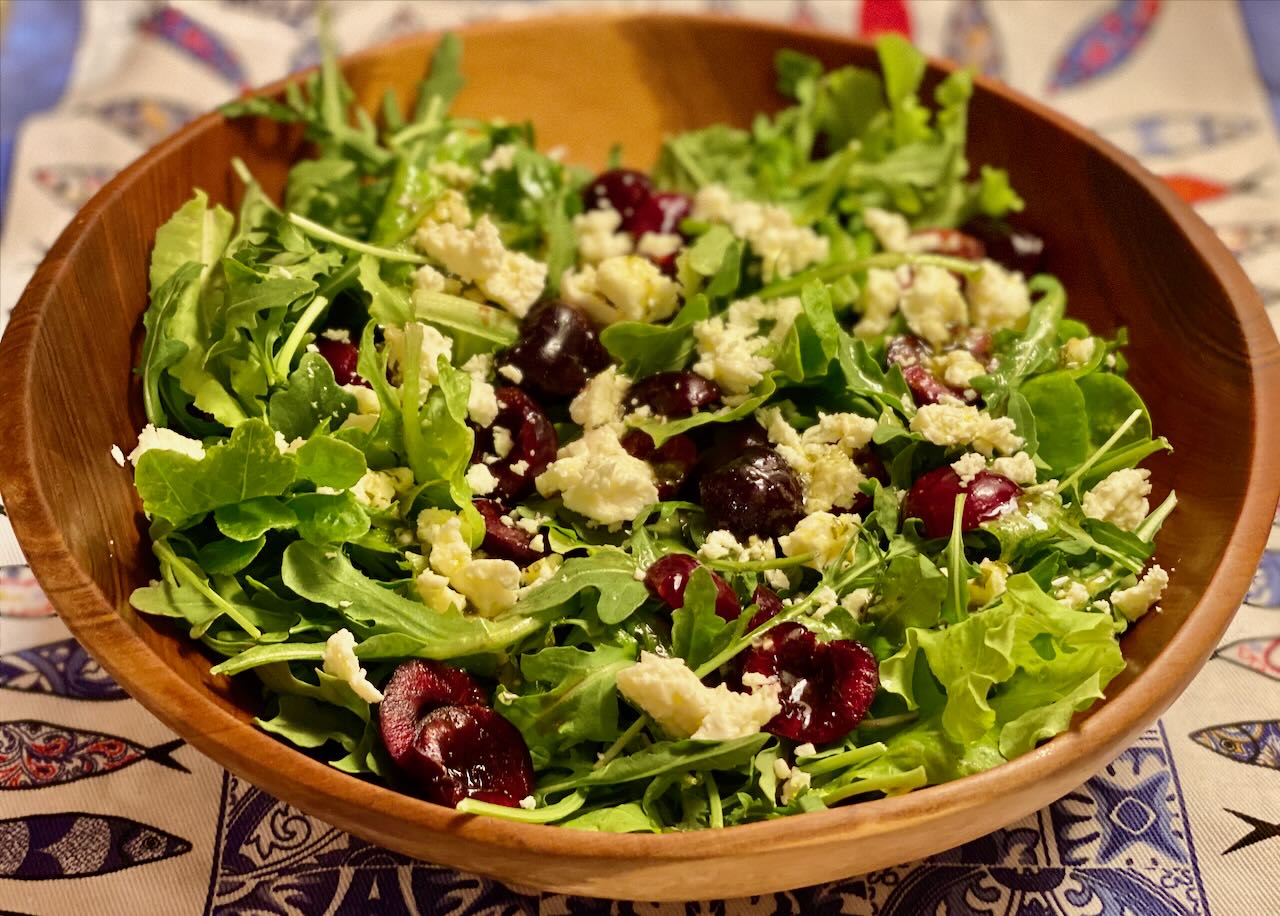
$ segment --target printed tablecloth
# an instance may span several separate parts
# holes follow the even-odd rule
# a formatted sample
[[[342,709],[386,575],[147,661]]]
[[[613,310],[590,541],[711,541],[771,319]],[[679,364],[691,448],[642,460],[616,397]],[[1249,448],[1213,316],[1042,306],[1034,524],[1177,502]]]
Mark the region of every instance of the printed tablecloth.
[[[1276,529],[1244,604],[1216,654],[1180,701],[1104,771],[1044,810],[978,841],[925,860],[837,883],[757,898],[670,905],[619,904],[530,892],[419,862],[372,846],[270,797],[187,747],[112,683],[54,616],[0,516],[0,911],[43,914],[523,913],[1008,914],[1096,914],[1258,916],[1280,913],[1280,526]],[[1277,142],[1280,78],[1280,2],[1221,0],[931,0],[672,0],[635,6],[721,11],[848,33],[906,32],[929,53],[953,57],[1042,98],[1136,154],[1200,210],[1242,262],[1280,320],[1280,147]],[[317,61],[313,0],[4,0],[0,93],[0,328],[39,259],[77,208],[115,171],[190,118],[240,91]],[[336,33],[347,51],[418,29],[452,27],[483,18],[550,14],[576,4],[504,2],[335,2]]]

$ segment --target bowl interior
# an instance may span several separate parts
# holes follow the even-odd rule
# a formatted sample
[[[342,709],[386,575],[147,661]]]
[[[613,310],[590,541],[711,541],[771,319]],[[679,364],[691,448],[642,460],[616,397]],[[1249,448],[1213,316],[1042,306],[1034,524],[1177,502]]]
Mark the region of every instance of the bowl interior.
[[[1259,368],[1244,356],[1265,332],[1243,321],[1231,302],[1246,300],[1244,281],[1202,225],[1171,218],[1168,197],[1063,120],[1032,114],[1022,100],[979,84],[971,111],[970,160],[1009,168],[1014,185],[1027,200],[1026,221],[1048,239],[1050,269],[1065,278],[1070,312],[1102,332],[1131,328],[1130,379],[1150,405],[1154,427],[1173,442],[1175,453],[1151,461],[1158,497],[1175,487],[1181,498],[1162,535],[1158,561],[1176,570],[1161,614],[1145,617],[1123,640],[1129,668],[1110,688],[1107,707],[1120,702],[1150,718],[1172,697],[1168,683],[1183,682],[1206,653],[1247,583],[1247,561],[1219,569],[1258,472]],[[139,617],[128,607],[129,592],[155,573],[130,474],[109,459],[114,443],[128,451],[144,421],[136,383],[130,380],[146,302],[146,266],[154,230],[198,187],[233,207],[240,189],[229,162],[242,158],[278,200],[288,165],[305,153],[299,132],[264,122],[229,123],[210,115],[131,166],[76,220],[26,294],[9,339],[22,336],[28,363],[6,348],[2,372],[23,394],[22,402],[5,406],[23,455],[31,460],[5,459],[6,498],[39,575],[76,632],[129,687],[140,675],[128,666],[165,666],[195,689],[165,700],[161,716],[181,730],[209,720],[208,700],[246,722],[253,714],[251,696],[210,675],[208,658],[171,628]],[[534,122],[542,148],[564,145],[567,160],[597,167],[620,141],[627,163],[647,167],[665,134],[722,120],[745,126],[757,110],[772,110],[783,103],[774,90],[773,52],[791,46],[835,64],[875,65],[871,49],[829,37],[716,20],[628,17],[484,26],[467,33],[458,112]],[[389,85],[409,99],[435,39],[423,35],[351,60],[346,74],[371,108]],[[1198,656],[1147,699],[1141,679],[1200,604],[1208,636],[1195,643]],[[326,786],[346,786],[344,807],[312,788],[298,800],[323,807],[341,822],[367,790],[335,773]],[[112,655],[120,614],[146,645],[134,643]],[[1141,725],[1137,717],[1106,733],[1113,742]],[[1216,574],[1225,593],[1201,598]],[[941,847],[923,837],[917,855]]]

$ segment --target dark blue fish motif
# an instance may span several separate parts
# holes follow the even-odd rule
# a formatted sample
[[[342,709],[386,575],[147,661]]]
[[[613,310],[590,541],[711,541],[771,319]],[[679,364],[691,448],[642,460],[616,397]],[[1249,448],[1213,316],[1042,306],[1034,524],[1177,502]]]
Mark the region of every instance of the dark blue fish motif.
[[[46,617],[54,615],[54,611],[28,566],[0,566],[0,617],[20,618]]]
[[[1251,639],[1242,639],[1219,647],[1214,653],[1214,658],[1218,658],[1275,680],[1280,680],[1280,636]]]
[[[119,736],[82,730],[37,720],[0,721],[0,791],[34,789],[72,782],[121,770],[140,761],[149,760],[166,767],[189,773],[187,767],[172,758],[171,754],[185,743],[179,738],[149,748]]]
[[[0,688],[36,693],[51,694],[78,700],[116,700],[127,699],[127,695],[86,651],[72,637],[21,650],[0,657]]]
[[[1048,88],[1051,92],[1089,82],[1110,72],[1126,61],[1144,41],[1157,17],[1161,7],[1161,0],[1120,0],[1113,7],[1087,24],[1073,39],[1056,66]]]
[[[960,0],[953,8],[945,24],[944,56],[964,66],[972,68],[988,76],[999,77],[1003,71],[1003,52],[1001,40],[987,13],[982,0]]]
[[[118,170],[114,165],[67,163],[36,167],[32,175],[38,186],[59,202],[74,210],[80,209]]]
[[[131,97],[107,102],[89,107],[88,112],[132,140],[146,147],[154,145],[194,118],[197,113],[195,109],[180,102],[152,97]]]
[[[321,46],[317,36],[313,35],[301,43],[294,51],[290,57],[288,64],[288,72],[293,73],[319,65],[321,58]],[[342,49],[340,40],[335,36],[334,40],[335,48],[340,54]]]
[[[158,828],[123,817],[79,812],[34,815],[0,820],[0,879],[39,880],[96,876],[183,855],[191,850],[192,843]]]
[[[427,21],[421,13],[412,7],[407,6],[399,9],[386,21],[368,41],[368,45],[376,45],[426,30],[428,26]]]
[[[318,6],[318,0],[227,0],[232,9],[242,10],[272,18],[294,28],[299,27],[313,17]]]
[[[1260,560],[1248,590],[1244,598],[1245,603],[1253,606],[1265,608],[1280,608],[1280,550],[1265,550]]]
[[[143,20],[140,26],[141,31],[168,43],[184,54],[197,60],[216,71],[230,82],[240,87],[246,87],[246,76],[242,63],[226,42],[215,33],[188,15],[172,7],[164,6]]]
[[[1222,809],[1251,826],[1251,831],[1233,844],[1224,851],[1223,855],[1242,849],[1264,840],[1280,837],[1280,823],[1271,823],[1250,815],[1231,809]]]
[[[1261,720],[1210,726],[1191,733],[1189,739],[1225,757],[1242,763],[1280,770],[1280,720]]]
[[[1245,115],[1205,112],[1154,112],[1118,120],[1105,121],[1095,126],[1096,131],[1126,151],[1139,158],[1167,158],[1197,153],[1249,137],[1257,131],[1259,123],[1256,118]]]

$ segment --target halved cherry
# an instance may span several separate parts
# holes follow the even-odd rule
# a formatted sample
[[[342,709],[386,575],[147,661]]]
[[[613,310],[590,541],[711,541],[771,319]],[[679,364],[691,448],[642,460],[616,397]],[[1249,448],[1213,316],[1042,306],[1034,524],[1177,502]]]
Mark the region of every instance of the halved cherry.
[[[685,591],[695,570],[702,566],[695,557],[685,554],[672,554],[658,560],[647,569],[644,581],[651,594],[673,610],[683,607]],[[726,620],[735,620],[741,612],[741,605],[731,586],[715,572],[708,570],[717,589],[715,609],[717,615]]]
[[[653,189],[651,180],[645,173],[631,169],[612,169],[599,174],[583,190],[583,205],[586,210],[610,208],[618,212],[625,221],[635,216],[642,204],[651,196]]]
[[[466,798],[513,807],[533,792],[534,777],[530,754],[519,730],[494,710],[481,705],[456,705],[438,708],[423,719],[403,767],[413,777],[421,794],[430,801],[453,807]]]
[[[933,354],[933,349],[926,341],[913,335],[903,335],[889,339],[886,349],[886,359],[889,364],[899,366],[917,404],[937,404],[947,397],[959,397],[960,393],[940,381],[926,368],[924,361]]]
[[[959,230],[948,228],[924,228],[911,233],[913,237],[927,239],[930,243],[926,251],[969,260],[980,260],[986,256],[986,250],[982,241],[975,237]]]
[[[333,340],[322,336],[315,340],[315,345],[319,353],[329,364],[333,371],[336,383],[340,385],[353,384],[368,386],[368,383],[359,376],[357,371],[359,352],[355,344],[348,341]]]
[[[823,744],[842,739],[858,725],[869,710],[879,685],[878,664],[871,651],[856,641],[842,640],[819,643],[813,633],[798,623],[780,623],[769,631],[745,654],[742,671],[777,678],[781,685],[781,712],[764,726],[765,731],[793,741]]]
[[[495,392],[499,411],[491,427],[475,429],[474,461],[493,448],[493,427],[501,427],[510,431],[513,445],[507,454],[487,466],[497,481],[497,486],[489,495],[499,500],[512,501],[532,490],[535,478],[554,460],[558,446],[556,431],[546,413],[534,399],[518,387],[501,387]]]
[[[632,385],[627,394],[627,405],[632,410],[646,406],[654,415],[667,418],[683,418],[691,415],[700,409],[718,403],[721,399],[721,392],[718,385],[713,381],[693,372],[664,372],[647,377]]]
[[[384,689],[384,698],[379,707],[379,728],[384,745],[396,765],[403,765],[409,755],[423,717],[437,708],[455,705],[487,705],[486,694],[466,672],[437,661],[414,659],[398,665]]]
[[[532,546],[533,534],[502,520],[506,512],[502,505],[495,500],[485,499],[473,499],[473,505],[478,510],[485,522],[485,536],[481,548],[492,557],[513,561],[521,566],[526,566],[545,556],[545,550],[537,550]]]
[[[661,447],[655,447],[652,437],[642,430],[631,428],[620,439],[622,446],[632,456],[647,461],[653,468],[660,500],[668,500],[676,497],[697,462],[698,456],[697,449],[692,438],[683,434],[678,434],[665,441]]]
[[[784,606],[779,596],[771,589],[763,585],[758,585],[753,595],[753,602],[757,607],[757,611],[753,616],[748,627],[748,631],[754,630],[783,610]]]
[[[931,538],[947,537],[951,534],[956,496],[964,492],[965,498],[961,519],[961,530],[966,532],[974,529],[984,522],[996,519],[1016,508],[1023,489],[1009,478],[989,470],[979,471],[967,485],[963,485],[960,477],[951,466],[945,465],[920,476],[910,489],[904,502],[904,515],[921,519],[925,534]]]

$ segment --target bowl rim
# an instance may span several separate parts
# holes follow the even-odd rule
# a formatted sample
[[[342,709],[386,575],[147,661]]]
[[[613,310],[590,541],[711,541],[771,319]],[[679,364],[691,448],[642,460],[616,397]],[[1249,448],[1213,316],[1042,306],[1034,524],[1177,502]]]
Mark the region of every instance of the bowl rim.
[[[281,798],[359,834],[355,813],[382,813],[420,830],[451,833],[460,839],[489,846],[597,860],[632,859],[674,860],[748,852],[766,837],[775,848],[823,845],[834,835],[865,840],[974,809],[991,797],[1008,797],[1048,779],[1093,748],[1130,738],[1164,711],[1199,670],[1237,610],[1265,542],[1280,483],[1280,350],[1258,292],[1211,228],[1157,178],[1126,153],[1074,121],[1003,83],[975,74],[975,87],[1002,98],[1080,139],[1118,167],[1165,211],[1176,228],[1203,256],[1234,309],[1244,341],[1255,396],[1254,439],[1242,511],[1211,579],[1171,640],[1120,696],[1103,701],[1066,731],[1032,751],[993,769],[902,795],[767,821],[684,833],[610,835],[606,842],[599,834],[460,813],[342,773],[234,717],[171,669],[141,638],[72,557],[42,491],[30,485],[37,460],[30,433],[34,342],[39,333],[49,290],[61,279],[86,227],[139,181],[154,161],[225,122],[216,109],[198,118],[123,168],[73,218],[42,261],[14,309],[0,349],[0,422],[13,431],[12,444],[0,451],[0,480],[4,483],[6,507],[30,565],[71,632],[94,656],[99,645],[112,647],[98,662],[139,702],[216,763]],[[869,46],[864,40],[787,25],[707,13],[622,12],[557,15],[557,25],[569,19],[632,26],[676,20],[704,27],[771,33],[780,41],[818,38],[847,47]],[[551,17],[537,15],[513,21],[490,21],[457,29],[460,36],[546,27]],[[422,39],[421,33],[343,57],[343,69]],[[301,76],[295,74],[254,91],[273,94]],[[929,57],[930,72],[950,73],[956,65]],[[289,754],[287,771],[268,764],[283,752]],[[336,804],[324,811],[321,800]]]

